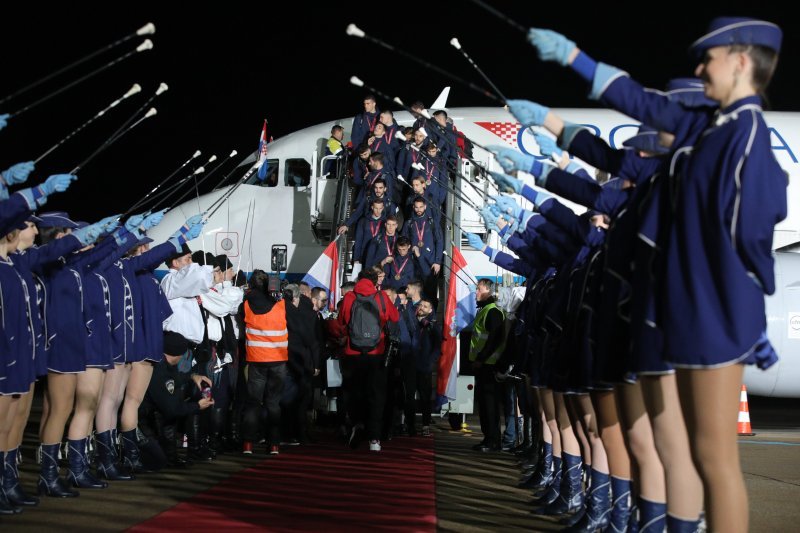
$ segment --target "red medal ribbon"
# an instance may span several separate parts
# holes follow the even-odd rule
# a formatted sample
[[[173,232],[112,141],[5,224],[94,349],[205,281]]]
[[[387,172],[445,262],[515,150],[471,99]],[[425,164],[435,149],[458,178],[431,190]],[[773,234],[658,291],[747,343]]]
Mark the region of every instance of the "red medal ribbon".
[[[373,238],[376,237],[377,233],[379,232],[381,227],[382,219],[378,219],[377,224],[373,225],[373,221],[369,221],[370,227],[370,231]]]
[[[406,266],[410,258],[411,257],[407,255],[405,260],[402,266],[398,269],[397,267],[397,263],[395,262],[392,263],[396,278],[397,280],[400,277],[402,272]]]
[[[422,228],[420,231],[417,221],[414,221],[415,230],[418,237],[419,242],[423,242],[424,240],[424,234],[426,223],[426,221],[423,221]]]

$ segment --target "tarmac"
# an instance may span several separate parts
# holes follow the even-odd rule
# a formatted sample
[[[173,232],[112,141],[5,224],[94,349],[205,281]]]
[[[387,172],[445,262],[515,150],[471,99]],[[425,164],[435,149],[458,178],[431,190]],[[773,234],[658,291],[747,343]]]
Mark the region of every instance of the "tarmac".
[[[441,531],[475,532],[504,531],[556,531],[564,528],[554,519],[531,515],[530,492],[516,487],[520,475],[516,458],[507,453],[483,453],[472,451],[470,447],[480,439],[477,416],[468,416],[467,423],[475,432],[452,431],[445,420],[439,421],[435,429],[437,527]],[[100,491],[84,490],[78,499],[45,498],[39,507],[26,509],[21,515],[0,518],[0,532],[82,531],[122,531],[151,517],[251,466],[265,457],[261,452],[249,457],[235,453],[222,455],[214,462],[195,466],[188,470],[171,470],[141,476],[136,482],[116,482],[108,489]],[[755,436],[739,437],[742,466],[749,494],[750,532],[800,531],[800,399],[780,400],[758,398],[750,396],[750,415]],[[21,469],[23,482],[27,490],[33,492],[37,473],[33,458],[35,434],[27,434],[23,450],[25,461]],[[303,531],[302,524],[297,524],[297,531]],[[31,428],[39,423],[32,419]]]

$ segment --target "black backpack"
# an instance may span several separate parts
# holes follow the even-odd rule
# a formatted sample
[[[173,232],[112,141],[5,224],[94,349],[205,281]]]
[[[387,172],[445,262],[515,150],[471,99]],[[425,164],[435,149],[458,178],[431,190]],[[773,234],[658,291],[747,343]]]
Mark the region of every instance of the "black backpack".
[[[379,293],[367,296],[355,293],[356,298],[351,308],[350,320],[348,325],[350,344],[352,349],[365,353],[372,351],[377,347],[380,341],[382,332],[381,317],[381,312],[385,312],[385,305],[382,297]],[[381,311],[377,307],[376,296],[380,303]]]

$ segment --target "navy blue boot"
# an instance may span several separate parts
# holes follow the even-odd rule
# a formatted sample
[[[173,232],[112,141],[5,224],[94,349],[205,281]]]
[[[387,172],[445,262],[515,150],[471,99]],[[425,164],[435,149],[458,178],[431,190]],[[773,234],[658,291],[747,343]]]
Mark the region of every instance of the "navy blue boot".
[[[8,498],[4,490],[5,482],[5,452],[0,451],[0,463],[2,463],[3,467],[0,471],[0,515],[11,515],[20,513],[22,510],[11,502]]]
[[[699,517],[695,520],[686,520],[677,518],[667,513],[667,533],[695,533],[698,531],[701,521]]]
[[[133,480],[134,476],[123,473],[116,466],[117,458],[115,447],[116,446],[113,439],[111,429],[100,433],[96,433],[96,442],[98,462],[98,466],[97,471],[99,476],[109,480]]]
[[[667,503],[653,502],[640,497],[638,498],[639,518],[639,533],[663,533],[666,526]]]
[[[542,458],[535,471],[518,485],[521,488],[529,488],[535,491],[540,491],[547,487],[553,476],[553,463],[552,444],[545,442],[543,446],[543,451]]]
[[[79,492],[72,489],[67,482],[59,476],[58,456],[60,443],[55,444],[41,444],[41,471],[37,486],[40,495],[46,495],[56,497],[75,497],[79,496]]]
[[[2,483],[2,490],[10,503],[15,506],[36,506],[39,502],[38,498],[26,494],[19,483],[19,475],[17,463],[17,458],[18,448],[13,449],[5,452],[5,457],[3,462]]]
[[[88,437],[76,440],[68,440],[68,459],[69,463],[68,478],[72,485],[77,488],[98,489],[107,488],[109,484],[98,479],[91,473],[87,455],[87,443]]]
[[[544,487],[544,491],[540,497],[534,499],[533,504],[536,505],[544,506],[548,505],[557,499],[560,493],[563,473],[563,462],[561,457],[557,456],[553,456],[553,471],[549,483]]]
[[[610,481],[613,501],[611,509],[609,525],[607,531],[609,533],[624,533],[628,528],[628,524],[631,514],[631,481],[628,479],[623,479],[611,476]]]
[[[123,467],[130,473],[138,473],[147,471],[143,463],[141,462],[138,441],[137,429],[120,432],[122,444]]]
[[[587,501],[586,512],[581,519],[568,531],[584,533],[591,533],[598,530],[604,530],[610,524],[611,504],[610,498],[611,492],[611,485],[608,474],[592,469],[591,474],[591,487]]]
[[[558,498],[543,510],[543,514],[548,515],[573,514],[579,511],[584,506],[584,494],[582,484],[582,460],[581,456],[574,456],[563,452],[565,471],[562,478],[560,493]]]

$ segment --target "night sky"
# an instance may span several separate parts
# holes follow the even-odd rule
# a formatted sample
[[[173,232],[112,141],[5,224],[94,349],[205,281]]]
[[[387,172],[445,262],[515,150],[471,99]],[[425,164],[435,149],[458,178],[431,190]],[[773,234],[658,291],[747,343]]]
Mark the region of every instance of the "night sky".
[[[93,220],[126,209],[197,150],[223,157],[236,148],[242,156],[256,149],[263,118],[267,118],[274,138],[310,125],[358,113],[364,91],[349,84],[350,75],[357,75],[369,84],[409,102],[420,99],[429,105],[445,85],[452,85],[448,107],[493,105],[493,101],[369,42],[344,35],[347,23],[354,22],[368,33],[482,86],[487,85],[448,42],[454,36],[508,98],[529,98],[553,107],[587,107],[586,87],[570,70],[539,62],[522,34],[466,0],[435,2],[257,2],[150,2],[59,5],[51,8],[35,1],[15,5],[15,15],[4,17],[0,40],[2,51],[1,97],[130,33],[151,20],[157,26],[152,52],[140,53],[11,121],[0,134],[0,170],[18,161],[33,159],[137,82],[143,86],[143,92],[88,128],[40,163],[30,181],[39,182],[51,173],[68,171],[104,141],[164,80],[171,89],[154,101],[159,113],[88,164],[70,191],[48,202],[47,209],[66,209],[76,219]],[[493,1],[493,5],[524,26],[550,27],[567,35],[594,58],[625,69],[647,86],[662,87],[669,78],[690,75],[695,65],[687,53],[688,44],[704,33],[710,18],[721,15],[755,16],[779,23],[784,31],[783,54],[769,93],[773,110],[799,111],[800,57],[788,51],[800,52],[800,24],[775,7],[757,8],[758,3],[706,2],[699,12],[672,3],[672,11],[648,18],[642,12],[655,10],[644,2],[594,2],[594,6],[613,5],[613,12],[584,7],[584,3]],[[0,112],[12,112],[134,48],[143,38],[137,38],[22,96],[0,105]]]

